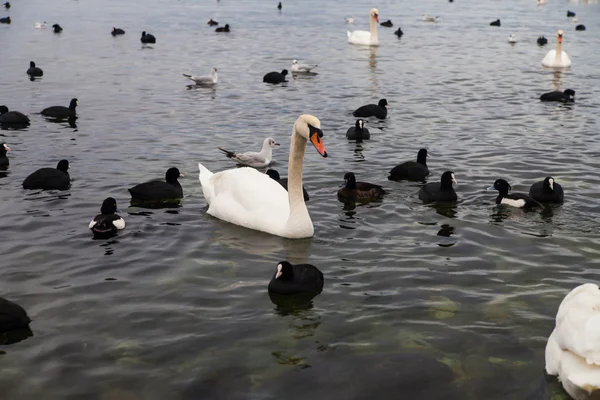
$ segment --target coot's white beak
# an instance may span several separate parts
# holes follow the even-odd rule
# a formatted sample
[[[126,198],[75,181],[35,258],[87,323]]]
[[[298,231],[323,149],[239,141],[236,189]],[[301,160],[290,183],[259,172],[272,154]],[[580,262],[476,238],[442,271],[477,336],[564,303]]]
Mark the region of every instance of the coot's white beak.
[[[277,268],[277,272],[275,278],[276,279],[278,279],[282,274],[282,265],[280,264],[278,264]]]

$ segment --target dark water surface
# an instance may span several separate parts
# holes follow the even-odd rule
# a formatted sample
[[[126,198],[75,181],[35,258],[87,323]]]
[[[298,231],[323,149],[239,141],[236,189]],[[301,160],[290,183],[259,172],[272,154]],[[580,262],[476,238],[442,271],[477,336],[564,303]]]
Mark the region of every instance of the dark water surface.
[[[216,1],[15,0],[11,9],[12,25],[0,25],[0,103],[30,115],[32,123],[26,131],[0,131],[2,138],[12,149],[8,174],[0,179],[0,295],[25,306],[32,318],[33,337],[9,346],[0,346],[0,395],[1,399],[264,399],[287,398],[349,399],[546,399],[560,390],[543,379],[544,347],[562,296],[579,283],[600,281],[599,183],[600,15],[599,5],[553,2],[539,8],[534,0],[367,2],[286,1],[280,14],[272,1]],[[268,135],[283,143],[275,152],[276,167],[285,177],[291,126],[302,112],[320,117],[329,158],[323,159],[311,148],[306,155],[304,183],[311,197],[308,207],[316,229],[313,239],[291,241],[239,228],[208,216],[198,177],[199,160],[215,172],[235,166],[216,149],[257,150]],[[417,200],[418,184],[387,182],[387,172],[398,162],[415,158],[419,147],[428,147],[433,181],[450,168],[458,179],[459,204],[448,208],[424,206]],[[322,269],[327,279],[323,293],[305,305],[274,305],[265,291],[278,260],[307,261]],[[550,174],[565,188],[566,204],[541,212],[498,209],[486,187],[502,176],[519,192]],[[185,172],[182,208],[153,211],[129,206],[128,186],[163,175],[171,165]],[[20,182],[35,169],[54,165],[63,157],[71,160],[72,189],[64,192],[24,191]],[[381,202],[348,207],[337,201],[335,192],[346,171],[355,172],[358,180],[381,184],[390,192]],[[116,197],[128,225],[113,241],[92,241],[87,225],[107,196]],[[372,140],[359,144],[345,140],[346,129],[355,123],[350,111],[383,97],[390,103],[389,119],[369,123]],[[368,10],[377,5],[382,20],[392,19],[396,27],[379,29],[381,47],[371,49],[347,45],[344,16],[355,15],[354,29],[366,29]],[[263,85],[264,73],[290,67],[293,58],[319,64],[317,76],[292,79],[286,87]],[[573,60],[572,69],[556,73],[541,66],[543,55],[554,46],[555,31],[565,29],[564,48]],[[51,105],[67,105],[73,96],[79,99],[77,127],[47,122],[36,113]],[[216,65],[220,80],[217,89],[187,89],[182,73],[207,74]],[[557,87],[577,90],[575,105],[542,104],[538,96]],[[46,72],[42,80],[31,83],[24,74],[31,59]],[[231,34],[219,35],[205,24],[210,17],[232,26]],[[142,49],[138,38],[143,29],[157,36],[157,45]],[[576,33],[565,9],[575,10],[588,31]],[[62,24],[62,35],[32,27],[36,21]],[[442,17],[431,25],[419,20],[423,12]],[[128,32],[117,39],[109,34],[114,25]],[[550,39],[545,49],[535,45],[540,34]],[[406,34],[399,40],[391,33],[400,25]],[[517,35],[517,45],[506,43],[510,31]],[[500,17],[502,28],[487,26]]]

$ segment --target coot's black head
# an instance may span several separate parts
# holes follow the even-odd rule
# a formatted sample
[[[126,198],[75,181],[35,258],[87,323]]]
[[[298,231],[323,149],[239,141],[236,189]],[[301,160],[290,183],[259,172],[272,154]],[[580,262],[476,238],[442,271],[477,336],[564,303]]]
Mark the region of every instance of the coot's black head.
[[[69,162],[66,160],[60,160],[58,164],[57,165],[57,169],[62,171],[67,172],[69,168]]]
[[[290,281],[294,279],[293,265],[286,261],[282,261],[278,263],[277,267],[277,271],[275,275],[275,279],[278,279],[284,281]]]
[[[229,24],[226,24],[225,27],[226,30],[229,30],[230,27]]]
[[[146,36],[146,31],[143,31],[142,33],[142,37]]]
[[[0,115],[1,115],[8,112],[9,110],[7,106],[3,105],[1,106],[0,107]]]
[[[285,70],[282,70],[281,75],[286,76],[288,74],[288,70],[287,69],[283,69]]]
[[[575,96],[575,91],[571,89],[567,89],[562,92],[570,98],[574,98]]]
[[[349,189],[355,189],[356,187],[356,181],[354,173],[350,172],[349,172],[344,175],[344,181],[343,186],[344,186]]]
[[[59,30],[62,29],[60,25],[56,24],[52,25],[52,26],[55,30]]]
[[[362,119],[358,119],[356,122],[355,127],[356,130],[363,130],[364,128],[364,123],[368,122]]]
[[[1,157],[5,157],[7,152],[10,151],[10,147],[8,147],[5,143],[1,143],[0,146],[0,155]]]
[[[382,107],[387,107],[388,105],[387,100],[385,99],[381,99],[378,103],[379,106]]]
[[[495,184],[487,189],[490,190],[496,190],[502,195],[506,195],[512,189],[510,185],[506,180],[502,179],[498,179],[493,183]]]
[[[423,148],[418,151],[417,160],[417,162],[421,164],[426,165],[427,154],[428,154],[426,149]]]
[[[78,103],[78,99],[74,98],[70,101],[70,103],[69,108],[74,110],[77,107]]]
[[[277,181],[281,180],[280,179],[280,175],[277,170],[272,169],[268,169],[266,172],[267,175],[271,178]]]
[[[441,179],[441,188],[444,189],[452,188],[452,185],[457,183],[454,172],[452,171],[447,171],[442,174]]]
[[[553,177],[546,177],[543,182],[543,186],[544,190],[550,191],[553,192],[554,190],[554,185],[555,181]]]
[[[177,182],[179,177],[183,177],[184,176],[178,169],[178,168],[173,167],[168,169],[165,175],[165,179],[167,183],[175,183]]]
[[[102,206],[101,207],[101,213],[104,214],[113,214],[118,211],[117,204],[115,199],[111,197],[104,199]]]
[[[30,62],[30,66],[31,68],[35,68],[36,66],[35,62],[31,61]]]
[[[403,35],[403,30],[402,32],[401,28],[399,28],[393,33],[399,37]]]

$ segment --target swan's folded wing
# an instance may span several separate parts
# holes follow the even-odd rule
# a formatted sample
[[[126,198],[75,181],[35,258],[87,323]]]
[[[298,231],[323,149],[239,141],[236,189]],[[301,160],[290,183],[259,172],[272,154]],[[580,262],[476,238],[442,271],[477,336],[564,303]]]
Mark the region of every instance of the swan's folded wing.
[[[290,210],[287,191],[276,181],[252,168],[237,168],[214,174],[211,178],[214,189],[214,197],[211,202],[208,212],[212,215],[226,221],[249,228],[271,233],[278,234],[285,225],[288,219]]]
[[[357,30],[358,31],[348,32],[348,40],[350,43],[361,44],[370,44],[371,42],[371,34],[369,31],[365,31]]]

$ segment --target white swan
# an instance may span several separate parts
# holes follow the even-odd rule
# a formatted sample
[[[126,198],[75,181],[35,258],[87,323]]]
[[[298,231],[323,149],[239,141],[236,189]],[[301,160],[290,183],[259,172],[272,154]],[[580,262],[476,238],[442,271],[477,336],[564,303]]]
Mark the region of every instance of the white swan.
[[[596,399],[600,394],[600,291],[597,285],[589,283],[578,286],[572,290],[562,301],[556,317],[556,326],[549,338],[545,350],[546,372],[551,375],[556,375],[569,395],[575,400]]]
[[[308,139],[323,157],[328,157],[323,143],[319,120],[311,115],[301,115],[293,125],[288,168],[288,191],[267,175],[251,168],[236,168],[213,174],[200,163],[198,164],[200,172],[199,177],[205,199],[209,205],[208,214],[233,224],[287,238],[305,238],[313,236],[314,228],[303,198],[302,183],[302,168]]]
[[[195,84],[200,85],[216,85],[218,80],[217,70],[214,66],[211,70],[211,74],[207,76],[194,76],[187,74],[181,74],[185,77],[195,82]]]
[[[379,15],[378,9],[374,8],[370,10],[369,18],[370,24],[370,31],[352,31],[354,32],[347,31],[348,43],[353,44],[364,45],[377,46],[378,44],[377,23],[379,22],[378,13]]]
[[[565,68],[571,66],[571,60],[566,52],[562,51],[563,30],[558,30],[557,35],[557,42],[555,50],[550,50],[542,60],[542,65],[546,67]]]

